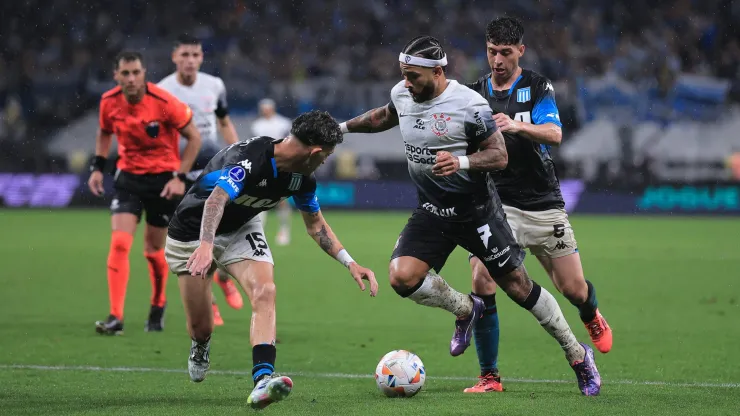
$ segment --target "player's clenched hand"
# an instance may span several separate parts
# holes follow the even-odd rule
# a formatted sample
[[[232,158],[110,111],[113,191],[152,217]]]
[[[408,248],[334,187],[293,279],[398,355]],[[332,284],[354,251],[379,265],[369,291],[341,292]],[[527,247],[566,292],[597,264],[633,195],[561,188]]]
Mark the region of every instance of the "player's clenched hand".
[[[201,243],[192,254],[186,263],[186,267],[193,277],[199,275],[204,278],[207,274],[211,266],[213,259],[212,245],[205,243]]]
[[[432,169],[432,173],[438,176],[448,176],[453,174],[459,170],[460,166],[458,158],[454,156],[449,152],[445,151],[437,151],[436,154],[436,162]]]
[[[370,284],[370,293],[373,297],[377,295],[378,288],[378,284],[373,271],[361,266],[354,262],[349,264],[349,270],[354,279],[362,291],[366,291],[366,287],[363,280],[368,280]]]
[[[88,183],[89,188],[92,193],[96,196],[102,196],[104,193],[103,180],[103,176],[102,172],[96,170],[92,172],[89,178]]]
[[[497,113],[492,117],[498,128],[503,132],[518,133],[520,129],[518,123],[510,118],[507,114],[501,113]]]
[[[185,184],[178,178],[174,178],[168,181],[160,195],[160,196],[165,198],[169,200],[180,196],[184,195],[185,189]]]

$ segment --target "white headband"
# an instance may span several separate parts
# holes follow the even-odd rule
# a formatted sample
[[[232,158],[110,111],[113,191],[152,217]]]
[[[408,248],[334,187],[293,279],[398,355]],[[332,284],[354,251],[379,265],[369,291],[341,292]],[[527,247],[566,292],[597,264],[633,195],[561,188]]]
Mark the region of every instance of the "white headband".
[[[437,60],[430,59],[399,53],[399,62],[409,65],[433,68],[437,66],[441,66],[443,67],[447,65],[447,60],[446,53],[441,59]]]

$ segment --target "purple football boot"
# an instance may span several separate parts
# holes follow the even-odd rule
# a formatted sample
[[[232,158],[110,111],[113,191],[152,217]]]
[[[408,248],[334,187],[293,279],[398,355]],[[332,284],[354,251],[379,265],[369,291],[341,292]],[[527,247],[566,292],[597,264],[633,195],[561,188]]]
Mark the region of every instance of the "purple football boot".
[[[455,330],[450,345],[450,354],[453,356],[458,356],[464,353],[469,346],[473,335],[473,329],[476,322],[481,316],[485,308],[484,302],[478,297],[470,294],[473,304],[472,312],[467,319],[457,319],[455,322]]]
[[[594,396],[599,395],[601,386],[601,378],[595,363],[593,350],[585,344],[581,343],[580,345],[585,349],[585,356],[584,361],[577,362],[571,366],[576,374],[579,387],[583,395],[588,396]]]

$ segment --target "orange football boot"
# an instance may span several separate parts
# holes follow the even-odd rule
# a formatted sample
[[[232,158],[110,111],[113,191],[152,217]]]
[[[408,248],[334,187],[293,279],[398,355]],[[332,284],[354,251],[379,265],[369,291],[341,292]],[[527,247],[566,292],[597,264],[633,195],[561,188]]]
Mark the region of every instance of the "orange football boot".
[[[229,279],[225,282],[222,282],[217,275],[214,276],[214,281],[216,281],[223,291],[227,304],[232,308],[238,310],[243,307],[243,300],[241,295],[239,291],[233,282],[233,280]]]
[[[217,304],[213,303],[212,306],[214,322],[215,327],[216,326],[220,326],[224,325],[224,321],[222,317],[218,308]]]
[[[611,350],[613,341],[612,331],[607,322],[597,309],[594,319],[592,321],[585,323],[585,326],[588,331],[593,344],[601,353],[607,353]]]
[[[464,393],[476,393],[499,392],[503,392],[503,387],[499,374],[488,373],[479,377],[479,381],[472,387],[464,389]]]

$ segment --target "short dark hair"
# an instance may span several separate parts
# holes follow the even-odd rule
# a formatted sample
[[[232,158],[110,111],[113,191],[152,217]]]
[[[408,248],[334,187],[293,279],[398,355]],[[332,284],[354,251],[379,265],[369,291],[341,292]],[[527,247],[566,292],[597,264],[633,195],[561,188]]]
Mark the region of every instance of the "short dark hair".
[[[524,27],[522,23],[519,19],[511,17],[502,17],[500,18],[494,19],[489,22],[486,29],[486,41],[496,45],[520,45],[523,41],[524,31]]]
[[[176,39],[174,43],[174,47],[175,49],[183,45],[191,45],[198,46],[203,44],[197,37],[186,34],[180,34]]]
[[[311,111],[300,115],[292,122],[291,134],[304,144],[311,146],[315,145],[322,146],[335,146],[343,142],[343,135],[339,125],[336,121],[328,112],[316,110]]]
[[[141,62],[144,67],[144,60],[142,54],[137,51],[125,50],[118,53],[115,57],[114,66],[114,70],[118,69],[121,61],[128,62],[133,62],[137,60]]]
[[[437,60],[441,59],[446,55],[440,41],[431,36],[424,35],[413,38],[405,45],[402,51],[405,54],[433,60]],[[442,70],[446,70],[446,66],[444,66]]]

